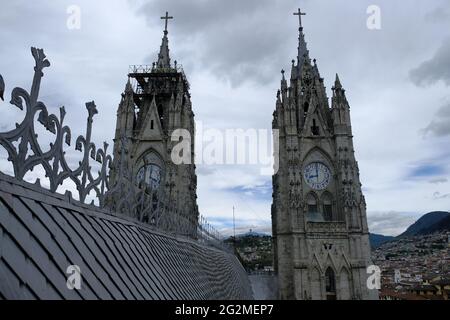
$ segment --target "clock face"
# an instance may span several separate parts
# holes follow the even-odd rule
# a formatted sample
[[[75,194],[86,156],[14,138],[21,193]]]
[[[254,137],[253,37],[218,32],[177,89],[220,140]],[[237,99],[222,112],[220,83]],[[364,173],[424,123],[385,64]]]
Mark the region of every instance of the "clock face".
[[[306,182],[312,189],[317,190],[321,190],[325,189],[328,185],[331,179],[331,173],[328,167],[322,163],[318,162],[312,162],[305,167],[304,172],[304,177]]]
[[[140,168],[137,174],[137,182],[139,183],[143,180],[147,185],[153,189],[157,189],[160,185],[161,181],[161,175],[162,169],[158,166],[153,164],[149,164]]]

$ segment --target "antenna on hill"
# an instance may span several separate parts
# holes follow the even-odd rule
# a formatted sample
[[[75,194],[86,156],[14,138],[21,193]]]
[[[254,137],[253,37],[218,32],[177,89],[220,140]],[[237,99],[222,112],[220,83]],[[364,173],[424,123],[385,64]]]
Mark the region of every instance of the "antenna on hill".
[[[236,249],[236,239],[235,224],[235,208],[233,205],[233,241],[234,249]]]

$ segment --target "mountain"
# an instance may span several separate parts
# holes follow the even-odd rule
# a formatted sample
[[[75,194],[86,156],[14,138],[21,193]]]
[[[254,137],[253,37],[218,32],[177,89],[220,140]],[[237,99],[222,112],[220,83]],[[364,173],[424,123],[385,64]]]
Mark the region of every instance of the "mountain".
[[[424,229],[419,233],[424,234],[429,234],[437,232],[448,231],[450,231],[450,214],[446,217],[433,224],[427,228]]]
[[[380,235],[381,234],[374,234],[370,233],[369,238],[371,246],[373,249],[377,248],[383,244],[387,242],[394,241],[401,238],[424,235],[429,234],[436,232],[446,231],[450,231],[450,212],[440,211],[433,211],[425,214],[421,217],[414,223],[408,227],[406,231],[396,237]]]
[[[384,243],[391,241],[395,239],[395,237],[391,236],[385,236],[383,235],[370,233],[369,235],[369,239],[371,247],[374,249],[378,247]]]
[[[236,235],[236,238],[254,237],[264,237],[271,236],[268,234],[264,234],[266,233],[252,231],[252,229],[251,228],[248,232],[241,234]]]
[[[435,212],[430,212],[424,215],[420,218],[417,221],[407,228],[407,230],[397,237],[399,238],[426,234],[441,230],[441,223],[449,223],[450,212],[441,211],[433,211]]]

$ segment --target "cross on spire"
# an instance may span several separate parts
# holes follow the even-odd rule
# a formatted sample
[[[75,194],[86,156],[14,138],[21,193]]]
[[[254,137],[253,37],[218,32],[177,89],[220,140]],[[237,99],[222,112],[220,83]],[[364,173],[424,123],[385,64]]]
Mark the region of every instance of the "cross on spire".
[[[157,67],[160,68],[170,68],[170,61],[168,43],[168,36],[167,38],[168,33],[167,29],[168,25],[168,20],[173,18],[174,17],[170,16],[166,10],[165,16],[161,17],[161,19],[165,20],[165,24],[164,35],[162,39],[162,43],[160,48],[160,52],[158,56]]]
[[[169,19],[173,19],[173,16],[169,16],[167,11],[166,10],[166,15],[160,18],[165,20],[165,28],[164,32],[167,32],[168,22]]]
[[[293,15],[298,15],[299,17],[299,26],[302,27],[302,23],[301,18],[302,15],[306,15],[306,13],[305,12],[301,12],[301,10],[302,9],[298,8],[298,12],[294,12]]]

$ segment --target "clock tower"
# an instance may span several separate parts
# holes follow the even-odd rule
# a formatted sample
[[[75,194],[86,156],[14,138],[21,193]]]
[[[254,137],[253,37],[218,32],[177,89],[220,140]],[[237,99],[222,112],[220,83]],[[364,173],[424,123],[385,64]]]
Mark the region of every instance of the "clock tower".
[[[194,161],[194,148],[195,126],[188,80],[180,64],[170,59],[168,42],[168,20],[173,18],[166,12],[165,16],[160,18],[165,20],[165,27],[159,53],[156,62],[149,66],[145,65],[130,66],[129,79],[117,111],[117,120],[114,144],[114,154],[115,164],[121,157],[121,139],[124,134],[129,144],[126,161],[129,166],[128,170],[139,184],[143,183],[153,193],[157,194],[158,203],[155,207],[160,208],[162,219],[161,225],[151,221],[147,223],[155,224],[162,229],[192,237],[197,237],[198,211],[196,190],[197,180]],[[172,152],[174,148],[180,141],[180,130],[189,133],[190,138],[187,142],[190,146],[191,154],[187,157],[192,161],[180,163],[172,159]]]
[[[294,15],[298,15],[300,24],[297,60],[293,60],[289,80],[282,69],[281,87],[277,94],[276,107],[273,116],[273,128],[279,130],[279,143],[280,157],[279,170],[273,177],[272,223],[274,247],[274,261],[279,283],[279,295],[281,299],[377,299],[377,290],[367,288],[367,267],[371,265],[369,237],[366,214],[366,203],[361,190],[358,164],[355,158],[349,106],[344,89],[337,74],[332,90],[331,107],[330,107],[324,83],[315,60],[311,61],[304,36],[301,18],[304,14],[300,10]]]

